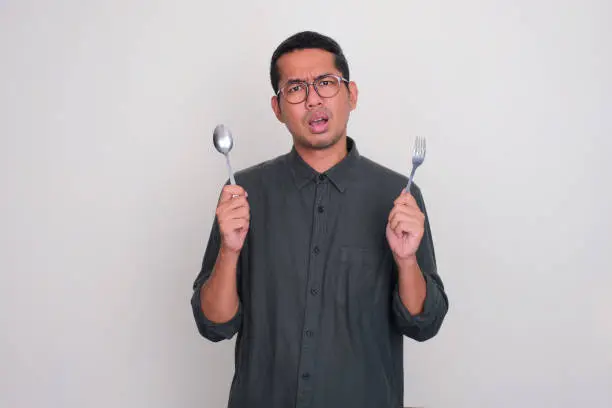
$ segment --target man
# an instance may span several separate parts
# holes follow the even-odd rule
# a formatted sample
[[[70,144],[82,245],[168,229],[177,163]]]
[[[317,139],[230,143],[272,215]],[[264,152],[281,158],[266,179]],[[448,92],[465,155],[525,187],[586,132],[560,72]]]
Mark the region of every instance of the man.
[[[432,238],[423,200],[418,186],[405,191],[406,178],[359,155],[354,139],[347,137],[347,121],[358,100],[357,84],[349,80],[349,68],[340,46],[332,39],[314,32],[301,32],[285,40],[272,55],[270,74],[275,94],[270,102],[277,119],[286,125],[293,138],[293,149],[287,154],[235,174],[237,185],[226,185],[222,190],[201,271],[193,285],[192,307],[198,329],[205,338],[215,342],[237,335],[235,355],[235,372],[230,391],[229,408],[285,408],[289,407],[344,408],[399,408],[403,402],[403,335],[422,342],[437,334],[448,308],[448,300],[437,272]]]

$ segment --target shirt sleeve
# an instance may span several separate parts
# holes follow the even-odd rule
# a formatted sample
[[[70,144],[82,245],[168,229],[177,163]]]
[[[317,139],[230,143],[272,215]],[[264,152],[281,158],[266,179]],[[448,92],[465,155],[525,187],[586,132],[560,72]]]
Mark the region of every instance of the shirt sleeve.
[[[419,266],[423,274],[426,284],[426,294],[422,312],[417,315],[412,315],[405,306],[400,297],[398,284],[395,285],[392,297],[392,312],[397,327],[403,335],[418,341],[425,341],[435,336],[440,328],[448,310],[448,298],[442,280],[438,274],[431,230],[423,198],[418,187],[413,184],[411,191],[425,217],[425,231],[416,255]],[[393,265],[397,273],[397,265]]]
[[[210,276],[214,267],[220,246],[220,231],[216,217],[215,217],[203,259],[201,270],[193,284],[193,293],[191,299],[191,305],[196,325],[200,334],[208,340],[215,342],[232,338],[239,331],[242,321],[242,304],[240,301],[238,310],[234,317],[227,322],[217,323],[210,321],[204,314],[201,307],[200,291],[202,286]],[[238,263],[238,278],[240,275],[240,260]]]

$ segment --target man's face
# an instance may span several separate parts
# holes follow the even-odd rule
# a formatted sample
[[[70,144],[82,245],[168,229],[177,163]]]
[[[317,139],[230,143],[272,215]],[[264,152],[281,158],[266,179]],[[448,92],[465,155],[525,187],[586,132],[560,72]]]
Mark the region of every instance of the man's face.
[[[356,107],[357,99],[357,87],[352,81],[349,85],[350,90],[345,86],[346,82],[341,82],[338,94],[330,98],[324,98],[318,95],[311,84],[308,90],[308,97],[302,102],[294,104],[288,102],[286,96],[281,91],[280,98],[272,97],[272,107],[278,120],[285,124],[292,135],[295,144],[308,149],[321,150],[332,146],[346,136],[349,114]],[[289,81],[302,80],[310,83],[325,74],[332,74],[341,77],[341,73],[335,66],[333,53],[318,49],[306,49],[291,52],[282,56],[277,62],[280,75],[279,87],[283,87]]]

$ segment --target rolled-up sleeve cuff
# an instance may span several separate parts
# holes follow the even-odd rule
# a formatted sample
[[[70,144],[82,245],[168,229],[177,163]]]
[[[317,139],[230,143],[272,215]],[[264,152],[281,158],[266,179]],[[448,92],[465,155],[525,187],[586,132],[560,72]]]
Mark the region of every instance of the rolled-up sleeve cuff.
[[[198,330],[202,336],[214,342],[216,342],[232,338],[238,331],[241,325],[242,311],[242,305],[240,302],[237,312],[229,321],[221,323],[216,323],[209,320],[202,311],[200,295],[200,287],[198,286],[194,291],[191,300],[191,305]]]
[[[417,315],[412,315],[402,302],[397,285],[393,293],[393,309],[398,327],[402,333],[416,340],[423,341],[433,337],[438,331],[440,327],[447,310],[447,301],[440,287],[439,288],[432,278],[425,274],[424,277],[426,284],[426,295],[421,313]]]

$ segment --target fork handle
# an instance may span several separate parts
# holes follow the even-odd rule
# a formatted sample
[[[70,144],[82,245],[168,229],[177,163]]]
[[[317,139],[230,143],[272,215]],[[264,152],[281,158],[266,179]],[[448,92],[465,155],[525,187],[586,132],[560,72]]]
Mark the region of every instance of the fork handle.
[[[413,182],[413,178],[416,170],[416,166],[413,166],[409,178],[405,191],[409,193],[410,193],[410,189]]]

